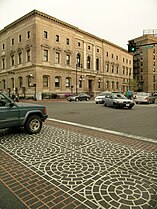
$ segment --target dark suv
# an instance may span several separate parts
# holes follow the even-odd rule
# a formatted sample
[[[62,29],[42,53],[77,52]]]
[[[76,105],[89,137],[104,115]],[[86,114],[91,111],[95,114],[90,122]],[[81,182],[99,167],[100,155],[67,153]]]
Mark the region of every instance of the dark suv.
[[[0,93],[0,129],[6,128],[19,127],[24,127],[25,131],[30,134],[34,134],[39,132],[40,131],[42,127],[42,123],[46,120],[48,116],[47,114],[46,107],[41,105],[32,104],[26,103],[17,103],[12,100],[7,96],[1,92]]]

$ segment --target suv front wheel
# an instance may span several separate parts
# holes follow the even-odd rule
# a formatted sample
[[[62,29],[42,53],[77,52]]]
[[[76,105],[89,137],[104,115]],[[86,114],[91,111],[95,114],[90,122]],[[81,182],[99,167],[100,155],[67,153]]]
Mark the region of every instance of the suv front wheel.
[[[35,134],[39,132],[40,132],[40,131],[42,127],[42,122],[40,117],[36,115],[33,115],[29,117],[26,122],[24,127],[26,132],[30,134]]]

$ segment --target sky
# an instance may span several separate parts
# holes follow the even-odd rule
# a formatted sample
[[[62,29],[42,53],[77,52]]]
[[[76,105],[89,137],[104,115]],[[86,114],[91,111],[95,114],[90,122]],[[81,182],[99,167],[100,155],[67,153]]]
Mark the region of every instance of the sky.
[[[143,35],[143,30],[153,29],[157,29],[157,0],[76,0],[12,0],[0,0],[0,30],[4,29],[3,28],[19,18],[35,9],[45,13],[56,18],[79,28],[98,37],[106,40],[126,49],[129,40],[139,37]]]

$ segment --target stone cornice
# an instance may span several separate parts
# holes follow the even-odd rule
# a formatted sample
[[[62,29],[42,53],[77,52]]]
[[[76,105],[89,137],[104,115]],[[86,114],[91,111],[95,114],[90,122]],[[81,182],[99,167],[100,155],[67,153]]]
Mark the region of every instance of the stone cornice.
[[[0,31],[0,34],[7,31],[9,29],[16,26],[16,25],[20,23],[26,19],[30,18],[32,16],[37,17],[35,16],[40,16],[40,17],[48,19],[51,21],[53,21],[64,26],[72,29],[83,34],[91,37],[103,43],[101,44],[107,44],[120,49],[121,50],[125,52],[126,52],[128,51],[123,48],[119,46],[104,39],[98,37],[92,34],[82,30],[77,27],[60,20],[52,16],[46,14],[37,10],[34,10],[30,12],[10,24]]]

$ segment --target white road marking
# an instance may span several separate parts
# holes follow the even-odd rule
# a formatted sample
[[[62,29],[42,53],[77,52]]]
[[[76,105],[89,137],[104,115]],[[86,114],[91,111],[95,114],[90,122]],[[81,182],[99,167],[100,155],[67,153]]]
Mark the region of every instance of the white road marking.
[[[61,123],[75,126],[89,129],[97,131],[99,131],[112,134],[116,135],[123,136],[127,137],[141,140],[149,142],[152,142],[157,144],[157,140],[150,138],[148,138],[140,136],[129,134],[121,132],[109,130],[108,129],[104,129],[91,126],[84,125],[77,123],[65,121],[56,119],[48,118],[48,120]]]

